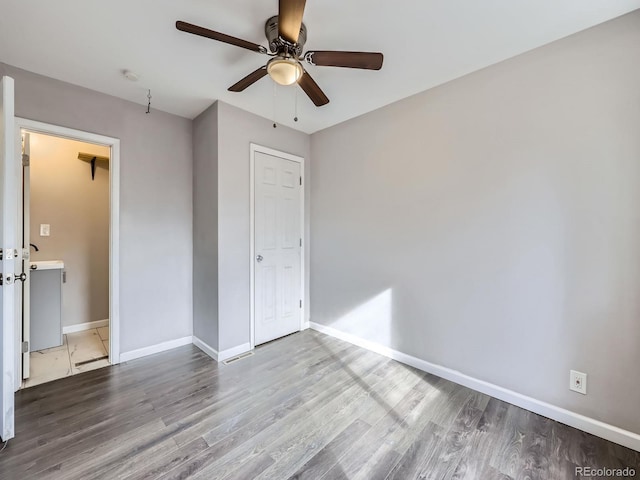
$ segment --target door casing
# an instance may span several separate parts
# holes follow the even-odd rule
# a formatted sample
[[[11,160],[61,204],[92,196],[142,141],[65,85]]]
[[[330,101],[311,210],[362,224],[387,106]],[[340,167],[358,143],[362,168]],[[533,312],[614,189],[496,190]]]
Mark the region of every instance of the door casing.
[[[109,287],[109,362],[113,365],[120,363],[120,301],[119,297],[120,287],[120,230],[120,139],[32,120],[16,117],[15,123],[16,145],[20,147],[22,130],[74,140],[102,145],[110,147],[109,183],[110,195]],[[22,335],[21,314],[16,319],[16,373],[15,377],[17,381],[16,390],[20,387],[21,371],[21,357],[18,346]],[[22,151],[18,147],[17,152]]]
[[[250,303],[250,346],[252,350],[255,346],[255,236],[255,153],[259,152],[292,161],[300,164],[300,174],[303,180],[299,190],[300,198],[300,218],[302,245],[300,253],[301,257],[300,296],[302,303],[300,322],[300,330],[304,330],[307,308],[307,299],[305,295],[305,280],[306,276],[305,269],[306,248],[305,227],[305,205],[304,158],[296,155],[291,154],[257,144],[251,143],[250,146]]]

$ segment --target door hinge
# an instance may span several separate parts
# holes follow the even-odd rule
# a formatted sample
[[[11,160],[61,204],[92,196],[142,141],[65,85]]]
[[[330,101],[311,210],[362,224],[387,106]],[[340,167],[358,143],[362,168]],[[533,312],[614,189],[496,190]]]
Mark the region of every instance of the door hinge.
[[[16,249],[1,249],[0,247],[0,260],[4,260],[4,254],[5,250],[7,252],[6,259],[9,260],[13,259],[17,257],[18,257],[18,250]]]
[[[302,239],[300,238],[299,246],[302,246]]]
[[[300,185],[302,185],[302,178],[300,175],[299,180]]]
[[[299,307],[302,308],[302,300],[300,300],[299,303]]]
[[[29,342],[27,341],[23,341],[21,345],[21,353],[28,353],[29,351]]]
[[[22,154],[22,166],[26,166],[25,167],[30,165],[30,159],[29,155],[25,154]]]

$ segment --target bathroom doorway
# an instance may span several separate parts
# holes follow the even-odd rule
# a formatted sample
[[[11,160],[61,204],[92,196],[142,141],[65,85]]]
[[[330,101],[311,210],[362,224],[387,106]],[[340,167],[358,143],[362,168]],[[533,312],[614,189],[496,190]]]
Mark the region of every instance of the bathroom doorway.
[[[117,168],[118,140],[19,119],[18,124],[23,156],[23,271],[26,275],[23,282],[21,324],[16,330],[20,336],[16,371],[22,380],[20,387],[25,388],[118,363],[117,320],[117,300],[114,296],[117,247],[117,199]]]

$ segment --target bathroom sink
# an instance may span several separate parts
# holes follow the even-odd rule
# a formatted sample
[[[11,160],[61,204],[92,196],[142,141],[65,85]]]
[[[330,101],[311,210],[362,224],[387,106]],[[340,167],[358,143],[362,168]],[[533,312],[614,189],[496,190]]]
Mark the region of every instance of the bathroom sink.
[[[34,261],[30,262],[30,270],[41,270],[64,269],[64,262],[61,260],[43,260],[39,261]]]

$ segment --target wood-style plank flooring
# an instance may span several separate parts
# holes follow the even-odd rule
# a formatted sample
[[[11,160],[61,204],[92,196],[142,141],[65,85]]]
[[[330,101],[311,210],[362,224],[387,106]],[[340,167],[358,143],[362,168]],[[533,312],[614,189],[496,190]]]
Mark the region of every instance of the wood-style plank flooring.
[[[576,466],[623,468],[630,465],[640,472],[640,454],[479,393],[313,331],[308,330],[259,347],[252,356],[227,365],[217,364],[192,345],[187,347],[22,390],[16,395],[16,436],[0,455],[0,478],[9,480],[138,479],[400,479],[573,479]]]

